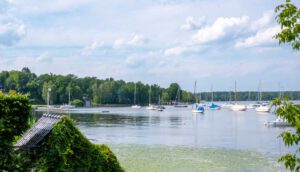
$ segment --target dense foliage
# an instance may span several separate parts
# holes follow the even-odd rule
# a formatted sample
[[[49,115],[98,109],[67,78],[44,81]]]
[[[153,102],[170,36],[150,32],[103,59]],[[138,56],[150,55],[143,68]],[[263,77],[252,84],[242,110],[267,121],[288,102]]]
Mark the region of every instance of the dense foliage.
[[[50,97],[50,104],[68,104],[69,90],[71,94],[71,103],[78,106],[83,106],[85,100],[90,100],[94,106],[101,104],[132,104],[134,100],[134,88],[136,83],[137,91],[137,103],[143,105],[148,104],[150,87],[151,85],[151,101],[153,104],[158,103],[159,95],[161,99],[162,104],[168,104],[178,98],[178,90],[180,90],[180,101],[185,102],[194,102],[196,98],[192,93],[182,90],[177,83],[173,83],[167,88],[162,88],[156,84],[152,85],[144,84],[140,82],[135,83],[131,82],[126,82],[122,80],[115,80],[111,78],[103,80],[92,77],[79,78],[74,75],[66,75],[66,76],[50,74],[45,74],[38,76],[30,71],[28,68],[24,68],[20,71],[4,71],[0,72],[0,90],[7,92],[10,90],[15,90],[20,93],[28,93],[31,102],[35,104],[46,104],[47,98],[48,88],[51,88]],[[258,93],[256,92],[250,92],[238,92],[237,94],[238,100],[242,101],[249,100],[258,100]],[[214,101],[229,101],[231,96],[233,98],[233,92],[214,92]],[[278,92],[264,92],[262,98],[264,100],[271,100],[278,97]],[[211,100],[211,93],[209,92],[196,95],[198,101],[199,99],[209,101]],[[300,92],[294,92],[285,92],[285,94],[295,100],[300,100]]]
[[[1,92],[0,93],[0,149],[0,169],[4,170],[13,169],[13,156],[11,147],[15,138],[21,134],[29,127],[28,122],[30,111],[29,98],[25,95],[20,95],[13,92],[9,94],[5,94]]]
[[[281,32],[276,35],[275,38],[278,39],[279,43],[291,43],[294,50],[300,50],[300,8],[295,5],[291,3],[291,0],[285,0],[285,3],[277,6],[274,12],[278,13],[277,17],[277,21],[281,26]],[[300,105],[293,104],[286,99],[282,100],[277,99],[273,102],[275,106],[279,106],[278,111],[277,109],[276,114],[287,121],[296,130],[292,131],[287,131],[283,132],[280,136],[283,140],[285,145],[289,147],[292,146],[297,146],[300,141]],[[286,168],[290,169],[290,171],[300,171],[300,161],[299,154],[300,148],[298,147],[295,153],[291,153],[283,155],[279,160],[279,161],[284,163]]]
[[[300,8],[291,3],[291,0],[284,0],[287,2],[285,3],[277,6],[275,10],[276,13],[278,13],[277,17],[277,21],[280,25],[282,29],[281,32],[276,35],[275,38],[279,40],[279,43],[291,43],[292,47],[296,50],[300,50]]]
[[[276,99],[273,102],[274,105],[279,107],[277,108],[276,114],[280,117],[285,119],[289,124],[295,128],[295,130],[293,131],[288,131],[283,132],[280,136],[283,140],[285,145],[289,147],[297,145],[300,141],[300,105],[298,104],[292,104],[286,97],[284,100]],[[285,166],[291,170],[292,171],[300,171],[300,160],[299,155],[298,153],[299,149],[296,150],[298,151],[294,154],[291,153],[283,155],[279,160],[280,162],[284,162]]]
[[[115,172],[124,171],[121,167],[116,157],[106,145],[96,145],[91,143],[88,139],[84,137],[76,127],[74,127],[74,122],[64,115],[59,123],[55,124],[51,132],[47,138],[37,147],[22,155],[25,156],[30,157],[31,161],[23,162],[23,169],[29,170],[40,171],[88,171],[111,172]]]
[[[133,104],[134,92],[135,83],[137,87],[136,102],[139,104],[148,104],[150,87],[151,85],[151,103],[158,103],[159,96],[164,97],[165,103],[167,103],[175,98],[179,85],[174,83],[170,85],[170,88],[166,89],[162,88],[156,84],[152,85],[144,84],[140,82],[134,83],[132,82],[126,82],[122,80],[114,80],[112,77],[104,80],[98,79],[95,77],[90,77],[78,78],[77,76],[69,74],[65,76],[61,75],[45,74],[38,76],[30,71],[28,68],[24,68],[20,71],[2,71],[0,74],[0,90],[7,92],[10,90],[15,90],[20,93],[28,93],[30,97],[31,102],[35,104],[46,104],[47,100],[48,88],[51,88],[50,97],[50,104],[68,104],[69,90],[71,94],[71,100],[77,99],[82,101],[87,100],[92,101],[93,105],[104,104]],[[182,102],[193,102],[194,100],[193,94],[189,92],[181,90],[180,95]],[[170,97],[166,94],[163,93],[170,93]]]

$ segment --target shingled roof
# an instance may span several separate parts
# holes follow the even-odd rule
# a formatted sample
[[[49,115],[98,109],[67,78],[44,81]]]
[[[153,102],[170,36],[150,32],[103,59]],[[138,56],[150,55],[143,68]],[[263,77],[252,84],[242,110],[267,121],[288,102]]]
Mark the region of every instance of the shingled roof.
[[[39,143],[49,134],[53,127],[53,124],[59,122],[60,120],[60,115],[44,114],[25,134],[20,138],[14,146],[15,148],[20,149],[28,149],[32,147],[34,147]]]

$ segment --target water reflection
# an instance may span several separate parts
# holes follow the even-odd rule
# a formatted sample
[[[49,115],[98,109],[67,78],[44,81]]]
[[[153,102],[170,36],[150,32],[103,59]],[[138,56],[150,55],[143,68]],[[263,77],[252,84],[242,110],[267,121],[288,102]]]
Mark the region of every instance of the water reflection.
[[[224,109],[215,111],[206,110],[205,114],[200,114],[192,115],[190,107],[180,109],[171,107],[167,107],[166,111],[160,112],[147,110],[144,108],[139,109],[123,108],[112,108],[85,110],[81,112],[71,113],[69,116],[77,121],[77,125],[80,129],[87,137],[95,142],[102,143],[118,143],[131,144],[154,145],[163,145],[172,146],[181,145],[191,147],[210,147],[253,150],[263,152],[268,152],[274,154],[280,154],[287,151],[282,142],[277,136],[286,129],[270,127],[264,125],[265,122],[276,119],[275,115],[271,113],[261,114],[257,113],[253,110],[249,110],[244,112],[234,112],[228,109]],[[110,112],[108,113],[102,113],[103,110]]]

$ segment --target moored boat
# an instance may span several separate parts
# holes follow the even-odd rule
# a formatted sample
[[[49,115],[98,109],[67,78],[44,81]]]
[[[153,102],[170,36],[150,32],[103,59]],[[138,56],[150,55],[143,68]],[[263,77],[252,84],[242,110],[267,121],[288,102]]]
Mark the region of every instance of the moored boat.
[[[247,108],[246,105],[239,104],[235,104],[231,106],[231,110],[236,111],[246,111]]]
[[[231,110],[236,111],[246,111],[247,109],[246,105],[240,104],[235,103],[234,105],[231,106]],[[235,82],[235,101],[236,103],[237,98],[236,89],[236,80]]]

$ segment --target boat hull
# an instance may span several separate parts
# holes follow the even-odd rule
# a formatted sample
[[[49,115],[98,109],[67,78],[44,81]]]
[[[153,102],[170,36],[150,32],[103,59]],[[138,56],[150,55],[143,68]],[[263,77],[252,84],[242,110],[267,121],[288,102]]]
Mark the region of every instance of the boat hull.
[[[192,113],[204,113],[204,110],[192,110]]]
[[[142,107],[138,105],[134,105],[132,106],[131,107],[131,108],[136,109],[140,109]]]
[[[236,111],[246,111],[247,107],[244,105],[232,105],[231,110]]]
[[[267,106],[263,106],[255,108],[255,111],[258,112],[270,112],[270,110],[271,108]]]

